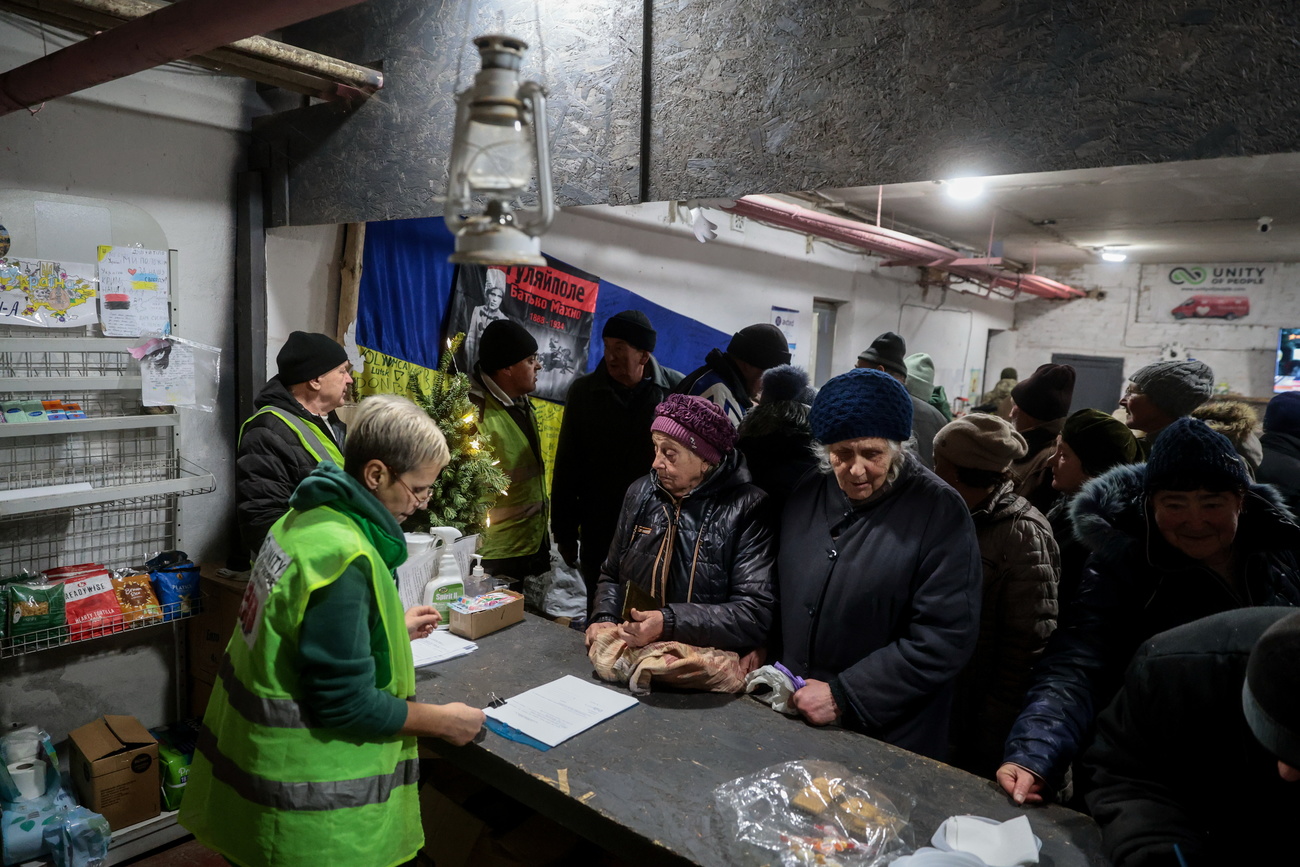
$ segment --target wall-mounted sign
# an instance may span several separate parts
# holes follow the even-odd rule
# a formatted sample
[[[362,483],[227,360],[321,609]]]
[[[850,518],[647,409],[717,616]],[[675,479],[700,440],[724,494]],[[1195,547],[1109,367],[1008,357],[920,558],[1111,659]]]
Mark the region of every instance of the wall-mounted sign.
[[[1269,263],[1184,264],[1142,265],[1136,319],[1143,322],[1186,322],[1242,324],[1271,324],[1294,308],[1294,292],[1288,292],[1298,275],[1283,270],[1281,266]]]

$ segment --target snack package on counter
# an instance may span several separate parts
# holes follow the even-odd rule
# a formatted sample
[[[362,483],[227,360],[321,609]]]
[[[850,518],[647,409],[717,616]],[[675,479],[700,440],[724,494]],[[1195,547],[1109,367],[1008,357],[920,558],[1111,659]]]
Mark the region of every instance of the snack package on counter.
[[[66,606],[65,616],[69,630],[69,641],[101,637],[124,630],[123,611],[118,601],[111,575],[106,569],[100,567],[64,579]]]
[[[112,834],[108,821],[101,815],[80,805],[66,810],[61,814],[59,821],[45,826],[43,833],[44,844],[57,867],[102,867],[106,863]]]
[[[50,583],[39,577],[28,581],[16,581],[3,585],[3,591],[7,597],[7,638],[14,648],[42,648],[64,643],[67,638],[65,611],[65,589],[62,583]]]
[[[156,556],[145,564],[162,610],[164,621],[169,621],[195,613],[198,609],[200,574],[198,566],[189,561],[184,552],[170,551]]]
[[[780,764],[719,786],[714,793],[719,812],[739,842],[749,844],[743,864],[779,863],[785,867],[816,864],[832,867],[878,867],[912,850],[912,832],[908,821],[915,799],[898,793],[891,797],[876,783],[835,763],[811,759]]]
[[[122,570],[112,575],[112,585],[122,612],[123,622],[127,625],[153,623],[163,621],[163,613],[159,602],[155,594],[148,574],[131,570]]]
[[[178,722],[148,731],[158,740],[159,760],[161,767],[163,810],[179,810],[193,756],[201,722],[198,717]]]

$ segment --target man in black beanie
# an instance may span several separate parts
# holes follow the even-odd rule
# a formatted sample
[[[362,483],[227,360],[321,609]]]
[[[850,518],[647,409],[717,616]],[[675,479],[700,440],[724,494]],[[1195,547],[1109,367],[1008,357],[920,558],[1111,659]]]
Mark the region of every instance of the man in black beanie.
[[[1016,492],[1045,514],[1060,495],[1052,486],[1050,463],[1055,453],[1055,444],[1069,414],[1076,375],[1072,365],[1042,364],[1027,378],[1018,382],[1010,393],[1013,403],[1010,419],[1029,445],[1027,456],[1012,464],[1012,471],[1018,478]]]
[[[588,617],[603,562],[614,534],[627,486],[648,472],[654,452],[649,430],[656,407],[682,378],[681,373],[661,366],[652,355],[658,335],[644,312],[626,309],[607,320],[602,331],[604,355],[594,372],[576,379],[568,391],[556,455],[552,486],[552,530],[560,555],[570,568],[579,567],[588,591]]]
[[[229,556],[232,567],[247,568],[243,555],[253,560],[272,524],[289,510],[288,500],[299,483],[324,459],[343,467],[342,449],[346,428],[334,412],[344,403],[353,380],[346,351],[338,342],[324,334],[293,331],[277,356],[278,374],[269,380],[253,401],[258,411],[241,425],[237,447],[235,496],[242,550]]]
[[[859,354],[855,367],[880,370],[888,374],[906,387],[907,373],[906,358],[907,352],[904,338],[893,332],[885,332],[877,337],[868,348]],[[947,419],[927,401],[908,393],[913,405],[913,427],[910,447],[927,469],[934,470],[933,445],[935,436],[947,423]]]
[[[491,322],[484,330],[478,346],[478,358],[471,375],[470,401],[479,409],[479,430],[489,438],[502,470],[511,480],[505,496],[500,496],[488,514],[489,522],[479,551],[485,573],[523,580],[550,570],[550,546],[544,477],[545,473],[536,416],[528,396],[537,388],[537,375],[541,367],[536,340],[528,330],[510,318]]]
[[[761,323],[745,327],[733,335],[725,352],[714,347],[707,355],[704,365],[684,377],[675,389],[675,393],[704,397],[717,405],[737,428],[741,419],[757,399],[763,374],[767,369],[791,362],[789,344],[784,334],[773,324]]]
[[[1116,867],[1283,864],[1295,849],[1293,828],[1300,809],[1300,670],[1300,615],[1290,608],[1258,607],[1222,612],[1156,635],[1138,651],[1128,669],[1122,690],[1097,720],[1096,740],[1083,759],[1095,781],[1086,803],[1102,829],[1104,848]]]

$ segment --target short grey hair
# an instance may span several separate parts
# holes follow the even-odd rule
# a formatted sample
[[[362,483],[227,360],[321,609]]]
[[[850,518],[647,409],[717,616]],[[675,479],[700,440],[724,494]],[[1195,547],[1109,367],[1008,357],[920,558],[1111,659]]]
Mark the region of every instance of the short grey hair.
[[[444,435],[435,421],[421,408],[407,398],[390,394],[371,395],[362,400],[348,430],[344,448],[345,468],[349,474],[358,477],[365,465],[372,460],[378,460],[398,475],[414,470],[428,463],[435,463],[443,467],[450,461],[450,454]]]
[[[904,444],[900,441],[886,440],[887,447],[890,453],[890,464],[886,477],[886,483],[891,484],[896,481],[901,473],[903,466]],[[818,469],[826,475],[832,472],[829,447],[819,442],[814,442],[813,447],[818,460]]]

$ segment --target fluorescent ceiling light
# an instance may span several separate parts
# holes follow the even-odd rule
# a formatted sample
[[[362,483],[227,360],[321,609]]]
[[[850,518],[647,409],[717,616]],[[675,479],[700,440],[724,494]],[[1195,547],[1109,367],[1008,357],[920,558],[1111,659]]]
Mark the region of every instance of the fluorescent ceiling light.
[[[1121,248],[1113,247],[1103,247],[1101,250],[1101,256],[1104,261],[1116,263],[1126,261],[1127,255]]]
[[[973,177],[948,179],[945,184],[948,194],[951,198],[964,201],[976,199],[984,193],[984,182],[982,178]]]

